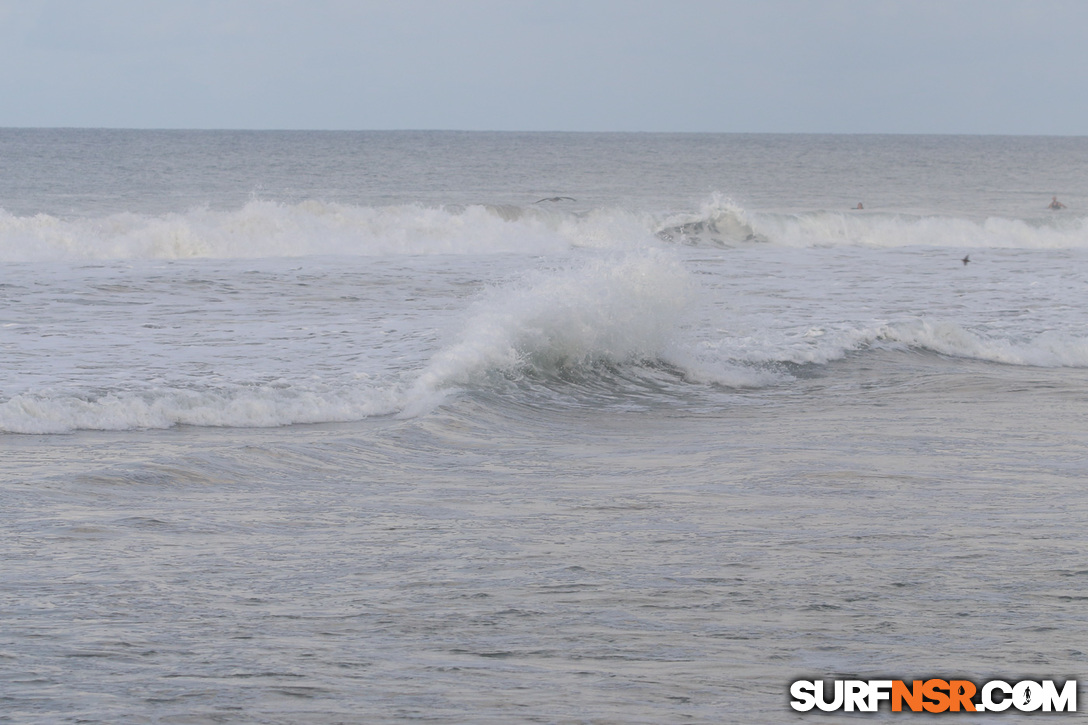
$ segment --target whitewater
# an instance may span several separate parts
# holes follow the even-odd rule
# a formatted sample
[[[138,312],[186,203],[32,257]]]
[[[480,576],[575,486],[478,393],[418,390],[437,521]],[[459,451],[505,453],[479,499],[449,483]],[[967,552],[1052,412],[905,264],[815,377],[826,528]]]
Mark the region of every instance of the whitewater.
[[[1083,679],[1088,563],[1084,561],[1088,459],[1088,182],[1088,141],[1077,138],[403,132],[205,132],[0,129],[0,479],[4,496],[0,722],[723,722],[782,722],[790,681],[823,677]]]

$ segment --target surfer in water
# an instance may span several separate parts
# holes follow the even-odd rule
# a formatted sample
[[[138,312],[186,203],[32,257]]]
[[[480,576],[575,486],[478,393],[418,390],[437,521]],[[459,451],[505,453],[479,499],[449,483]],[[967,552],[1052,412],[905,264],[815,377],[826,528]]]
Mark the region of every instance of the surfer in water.
[[[864,208],[862,202],[859,202],[855,208],[855,209],[859,210],[863,210]]]
[[[1051,202],[1048,206],[1049,209],[1054,210],[1059,210],[1067,207],[1061,202],[1057,200],[1056,196],[1053,196]]]

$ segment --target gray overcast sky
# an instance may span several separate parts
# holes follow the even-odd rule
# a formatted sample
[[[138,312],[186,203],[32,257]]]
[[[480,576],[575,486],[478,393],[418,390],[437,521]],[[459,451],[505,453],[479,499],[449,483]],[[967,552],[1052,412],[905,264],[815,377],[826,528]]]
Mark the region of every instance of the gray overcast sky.
[[[0,0],[0,125],[154,128],[408,129],[897,133],[1088,134],[1088,2],[1081,0],[307,0]]]

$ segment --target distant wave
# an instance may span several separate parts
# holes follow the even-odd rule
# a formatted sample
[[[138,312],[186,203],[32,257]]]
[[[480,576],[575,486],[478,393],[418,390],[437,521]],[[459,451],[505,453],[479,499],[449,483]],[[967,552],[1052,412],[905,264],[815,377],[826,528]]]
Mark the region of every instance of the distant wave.
[[[660,221],[655,233],[660,240],[696,246],[710,246],[727,247],[742,243],[772,241],[757,229],[755,218],[734,202],[720,195],[714,195],[695,213],[684,213],[671,215]]]
[[[7,261],[106,259],[160,259],[294,257],[321,255],[407,255],[512,252],[542,253],[568,248],[578,240],[567,237],[560,223],[545,215],[513,214],[503,208],[479,206],[440,208],[419,206],[361,207],[311,201],[292,205],[266,201],[253,201],[234,211],[193,210],[157,216],[128,213],[101,218],[67,220],[43,214],[22,218],[0,211],[0,259]]]
[[[921,246],[969,248],[1088,248],[1088,219],[1072,215],[1034,220],[965,218],[844,211],[815,211],[797,214],[751,212],[717,194],[693,212],[674,213],[608,208],[569,211],[554,208],[478,205],[432,207],[417,205],[366,207],[308,201],[296,205],[254,200],[233,211],[192,210],[162,215],[126,213],[97,218],[66,219],[48,215],[16,216],[0,209],[0,261],[294,257],[318,255],[358,255],[362,256],[503,253],[544,254],[576,248],[629,249],[655,244],[727,247],[755,243],[797,247],[852,245],[884,247]]]

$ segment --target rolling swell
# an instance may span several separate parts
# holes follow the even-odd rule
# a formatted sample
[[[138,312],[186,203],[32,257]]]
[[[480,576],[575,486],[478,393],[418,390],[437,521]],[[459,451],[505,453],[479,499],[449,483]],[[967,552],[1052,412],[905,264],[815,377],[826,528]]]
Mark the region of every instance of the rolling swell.
[[[456,391],[504,388],[567,390],[598,396],[612,378],[652,387],[693,295],[693,282],[680,260],[662,249],[598,257],[554,269],[528,273],[511,282],[485,291],[447,334],[447,341],[424,361],[406,361],[398,371],[373,378],[367,374],[307,376],[268,381],[164,382],[156,379],[113,382],[91,388],[42,388],[24,391],[0,403],[0,431],[41,434],[86,429],[116,430],[171,427],[177,425],[256,427],[354,420],[397,413],[409,417],[430,411]],[[619,397],[631,392],[626,384],[611,389]]]
[[[103,373],[88,373],[63,385],[47,381],[12,391],[0,404],[0,432],[44,434],[84,430],[123,430],[180,426],[269,427],[296,424],[355,421],[377,416],[415,417],[455,400],[535,409],[582,407],[629,409],[681,405],[695,408],[727,404],[738,390],[785,386],[806,378],[852,374],[839,362],[868,357],[878,366],[920,351],[945,358],[1017,366],[1088,368],[1088,340],[1069,331],[1015,332],[936,316],[867,323],[852,321],[853,312],[800,309],[783,320],[781,306],[771,318],[745,317],[729,305],[733,283],[699,284],[681,250],[650,247],[639,251],[579,253],[477,292],[462,312],[445,316],[434,340],[384,348],[400,362],[383,359],[384,371],[364,365],[269,367],[266,373],[220,371],[216,376],[186,371],[178,354],[188,339],[183,325],[168,343],[149,344],[149,357],[122,377],[111,376],[108,362],[100,361]],[[407,325],[407,319],[373,321],[412,341],[428,331]],[[136,304],[129,313],[117,307],[122,325],[106,335],[121,343],[129,321],[146,306]],[[101,284],[93,298],[99,305],[133,295]],[[185,305],[202,315],[200,300],[225,296],[214,286]],[[351,360],[353,334],[343,335],[333,328],[348,347],[330,347]],[[244,337],[258,332],[242,325],[237,354],[247,355]],[[43,352],[68,353],[68,344],[44,342]],[[158,366],[173,357],[176,371],[166,377]],[[383,267],[372,280],[384,281],[392,271]],[[223,333],[241,323],[229,319]],[[8,324],[10,331],[33,327]],[[169,320],[171,307],[157,314]],[[356,284],[358,272],[344,278]],[[233,302],[226,310],[244,309]]]

